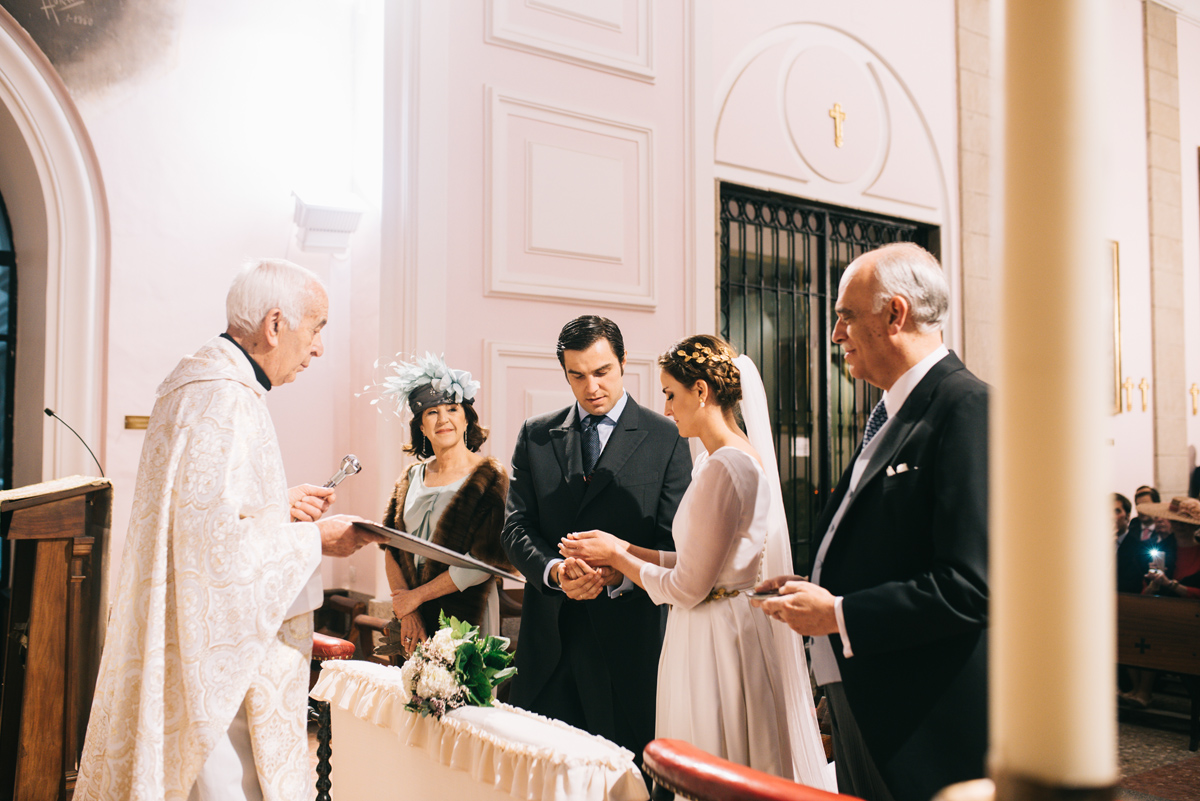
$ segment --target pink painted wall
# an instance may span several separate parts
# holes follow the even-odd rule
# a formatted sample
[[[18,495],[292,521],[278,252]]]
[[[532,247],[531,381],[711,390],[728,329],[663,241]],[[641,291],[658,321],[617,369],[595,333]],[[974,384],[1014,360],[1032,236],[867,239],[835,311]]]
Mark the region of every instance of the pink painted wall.
[[[103,170],[112,222],[112,262],[107,373],[106,468],[115,485],[112,551],[115,568],[124,542],[143,432],[123,429],[124,415],[149,415],[157,386],[179,360],[225,328],[224,299],[231,277],[244,258],[264,256],[289,258],[314,270],[328,282],[333,296],[324,356],[291,385],[275,389],[268,397],[291,482],[325,482],[348,447],[345,420],[335,414],[361,378],[350,368],[353,337],[375,340],[377,305],[364,312],[352,297],[352,278],[327,255],[301,253],[293,240],[291,189],[318,184],[359,191],[369,208],[352,260],[355,277],[377,286],[379,181],[380,9],[355,0],[245,3],[219,0],[185,6],[172,56],[159,67],[129,82],[77,98]],[[350,483],[343,510],[375,515],[374,504],[354,509]],[[364,148],[363,125],[374,143]],[[362,96],[372,86],[376,96]]]
[[[1180,18],[1177,29],[1179,62],[1180,128],[1183,241],[1185,339],[1187,366],[1185,376],[1188,386],[1200,382],[1200,337],[1200,163],[1197,155],[1200,150],[1200,24]],[[1190,414],[1192,407],[1190,396],[1187,404],[1189,456],[1192,468],[1200,461],[1196,453],[1200,446],[1200,417]]]
[[[493,434],[485,449],[507,463],[517,430],[528,413],[563,406],[570,394],[553,353],[560,326],[579,314],[601,314],[620,324],[629,350],[648,359],[686,332],[684,293],[689,277],[684,262],[683,212],[684,162],[679,144],[684,134],[683,15],[679,4],[657,4],[648,29],[641,15],[650,5],[642,1],[597,4],[586,12],[620,21],[620,31],[561,13],[534,13],[519,3],[495,2],[490,22],[483,2],[457,5],[445,30],[424,16],[422,47],[446,47],[448,71],[441,98],[421,97],[446,115],[445,203],[418,213],[445,226],[445,239],[433,245],[445,258],[445,297],[420,297],[419,305],[433,324],[422,326],[405,346],[407,350],[444,352],[449,363],[486,381],[477,407]],[[643,30],[651,34],[653,82],[611,71],[601,56],[589,64],[588,46],[619,54],[634,52]],[[644,364],[630,372],[629,391],[657,408],[657,393]],[[518,48],[518,29],[544,41],[552,52]],[[559,3],[567,11],[579,4]]]
[[[1142,377],[1153,377],[1151,342],[1148,199],[1143,22],[1142,4],[1136,0],[1113,0],[1109,4],[1109,26],[1111,41],[1108,82],[1110,98],[1106,160],[1109,170],[1111,207],[1105,236],[1120,243],[1122,358],[1122,373],[1138,383]],[[1153,404],[1146,413],[1141,411],[1140,392],[1133,390],[1133,410],[1111,417],[1113,490],[1132,498],[1136,486],[1154,483]],[[1097,269],[1098,280],[1107,280],[1106,265]]]

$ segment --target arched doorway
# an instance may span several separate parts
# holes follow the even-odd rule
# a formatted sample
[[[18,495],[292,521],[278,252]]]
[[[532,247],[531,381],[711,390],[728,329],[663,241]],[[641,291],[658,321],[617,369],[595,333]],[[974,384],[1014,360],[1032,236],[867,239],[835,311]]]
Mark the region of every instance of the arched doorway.
[[[0,10],[0,167],[0,191],[10,214],[12,246],[17,255],[15,274],[22,293],[15,324],[21,343],[13,370],[14,407],[13,412],[12,483],[18,486],[60,476],[95,472],[88,455],[69,432],[43,414],[43,408],[52,408],[78,430],[85,440],[103,445],[109,247],[107,210],[99,165],[81,118],[59,76],[34,42],[6,11]]]

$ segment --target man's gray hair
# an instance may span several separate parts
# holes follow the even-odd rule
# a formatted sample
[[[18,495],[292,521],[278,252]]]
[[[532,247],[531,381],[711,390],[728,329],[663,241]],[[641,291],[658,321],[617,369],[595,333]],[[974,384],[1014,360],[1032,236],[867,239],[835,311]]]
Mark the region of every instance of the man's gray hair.
[[[873,309],[877,312],[892,298],[899,296],[908,300],[911,309],[910,316],[919,331],[924,332],[942,329],[949,310],[949,290],[945,275],[936,259],[924,248],[908,241],[884,246],[873,252],[875,273],[878,288]]]
[[[245,263],[234,278],[227,296],[227,321],[230,329],[246,335],[254,332],[272,309],[279,308],[289,329],[295,329],[307,313],[314,297],[313,285],[324,289],[324,285],[315,273],[294,263],[281,259],[256,259]]]

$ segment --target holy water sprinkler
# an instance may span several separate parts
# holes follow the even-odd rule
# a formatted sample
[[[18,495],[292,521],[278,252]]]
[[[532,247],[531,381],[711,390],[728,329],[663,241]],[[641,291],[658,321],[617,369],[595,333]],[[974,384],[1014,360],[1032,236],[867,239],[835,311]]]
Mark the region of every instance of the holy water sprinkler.
[[[328,488],[333,488],[337,486],[348,477],[361,471],[362,467],[357,457],[352,454],[348,454],[343,459],[337,472],[323,485]]]

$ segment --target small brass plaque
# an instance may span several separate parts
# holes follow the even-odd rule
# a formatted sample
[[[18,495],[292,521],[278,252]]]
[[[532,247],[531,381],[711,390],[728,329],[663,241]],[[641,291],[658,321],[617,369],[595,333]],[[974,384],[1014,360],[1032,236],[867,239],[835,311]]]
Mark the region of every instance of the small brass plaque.
[[[124,419],[124,428],[127,430],[147,430],[150,416],[126,415]]]

